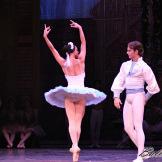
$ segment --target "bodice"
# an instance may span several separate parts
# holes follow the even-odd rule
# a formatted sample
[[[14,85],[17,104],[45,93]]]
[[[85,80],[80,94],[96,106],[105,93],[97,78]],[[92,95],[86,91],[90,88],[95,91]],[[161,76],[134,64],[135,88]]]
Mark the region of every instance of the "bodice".
[[[84,83],[85,73],[81,73],[81,74],[74,76],[65,75],[65,77],[68,83],[68,87],[78,87],[76,88],[80,87],[84,87]]]

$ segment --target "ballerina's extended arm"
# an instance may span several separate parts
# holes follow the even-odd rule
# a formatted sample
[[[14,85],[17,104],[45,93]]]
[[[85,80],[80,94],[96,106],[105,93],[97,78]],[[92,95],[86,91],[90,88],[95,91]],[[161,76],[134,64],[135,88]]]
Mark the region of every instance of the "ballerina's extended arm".
[[[43,36],[45,40],[47,45],[51,51],[54,57],[61,67],[62,66],[63,66],[65,62],[65,59],[61,57],[57,50],[56,50],[54,46],[51,42],[48,37],[49,32],[51,31],[51,27],[49,26],[47,27],[45,23],[44,27],[44,31]]]
[[[82,26],[75,22],[71,20],[70,19],[71,24],[69,25],[73,28],[75,28],[79,29],[80,40],[81,42],[81,47],[79,57],[80,60],[84,62],[85,61],[86,51],[86,41],[85,36],[83,31]]]

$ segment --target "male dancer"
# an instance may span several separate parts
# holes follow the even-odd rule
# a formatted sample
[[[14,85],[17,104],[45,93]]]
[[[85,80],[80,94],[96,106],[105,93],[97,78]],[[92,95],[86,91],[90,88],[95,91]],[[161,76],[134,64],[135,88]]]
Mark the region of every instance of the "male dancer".
[[[152,95],[158,93],[160,90],[154,75],[150,67],[144,62],[142,58],[144,50],[142,45],[141,42],[137,41],[133,41],[128,43],[127,49],[127,53],[130,60],[122,64],[120,70],[113,83],[111,89],[113,91],[114,95],[114,106],[119,109],[120,109],[121,105],[120,94],[125,88],[126,90],[126,98],[123,110],[123,112],[124,128],[127,133],[138,149],[138,151],[137,158],[132,162],[143,162],[143,160],[141,156],[140,155],[144,150],[145,135],[144,134],[142,125],[143,121],[144,110],[144,106],[149,99]],[[147,92],[145,95],[144,87],[145,81],[147,84]]]

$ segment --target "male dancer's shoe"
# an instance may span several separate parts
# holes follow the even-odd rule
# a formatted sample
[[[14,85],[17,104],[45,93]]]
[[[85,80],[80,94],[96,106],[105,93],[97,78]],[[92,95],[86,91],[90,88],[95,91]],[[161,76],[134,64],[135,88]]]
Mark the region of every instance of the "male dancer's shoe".
[[[134,160],[132,161],[134,162],[143,162],[143,160],[141,156],[139,156]]]

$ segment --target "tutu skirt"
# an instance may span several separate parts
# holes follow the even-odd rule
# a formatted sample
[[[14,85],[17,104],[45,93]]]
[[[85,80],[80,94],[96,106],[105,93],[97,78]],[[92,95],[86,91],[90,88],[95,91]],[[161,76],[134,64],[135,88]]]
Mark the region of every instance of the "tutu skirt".
[[[80,100],[81,99],[85,99],[86,105],[87,106],[95,104],[93,105],[95,105],[101,102],[106,98],[106,94],[100,91],[93,88],[85,87],[65,87],[59,86],[53,89],[52,89],[44,94],[45,96],[46,101],[53,106],[56,106],[61,108],[65,108],[64,104],[65,100],[66,97],[70,98],[73,102],[76,102]]]

